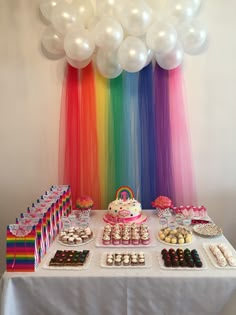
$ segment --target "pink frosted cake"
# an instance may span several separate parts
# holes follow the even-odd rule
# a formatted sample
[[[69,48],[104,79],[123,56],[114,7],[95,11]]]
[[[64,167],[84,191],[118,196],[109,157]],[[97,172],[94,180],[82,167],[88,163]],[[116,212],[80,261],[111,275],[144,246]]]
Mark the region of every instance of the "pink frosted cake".
[[[109,203],[107,212],[104,217],[104,221],[110,223],[114,224],[117,223],[124,223],[135,222],[140,223],[146,220],[146,216],[142,215],[142,207],[140,202],[134,199],[134,195],[132,190],[128,187],[126,186],[122,186],[117,190],[116,195],[116,199],[113,201]]]

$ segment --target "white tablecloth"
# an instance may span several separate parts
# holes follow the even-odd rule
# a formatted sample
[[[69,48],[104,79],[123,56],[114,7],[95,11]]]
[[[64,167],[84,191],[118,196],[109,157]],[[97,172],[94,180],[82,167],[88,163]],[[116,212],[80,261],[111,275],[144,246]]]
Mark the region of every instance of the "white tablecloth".
[[[229,242],[222,236],[213,240],[205,239],[195,236],[192,244],[187,247],[195,248],[201,252],[208,266],[207,270],[165,270],[160,268],[157,257],[163,247],[169,248],[154,238],[160,228],[157,218],[152,210],[144,211],[148,216],[148,223],[152,232],[153,242],[154,247],[149,247],[139,249],[152,255],[152,267],[145,269],[113,269],[101,268],[100,263],[102,253],[114,250],[95,246],[96,240],[86,245],[78,247],[78,249],[90,249],[92,256],[88,269],[77,271],[47,270],[42,267],[50,255],[57,249],[66,249],[54,241],[49,252],[35,273],[4,273],[1,282],[1,315],[106,315],[110,314],[119,315],[199,315],[236,314],[236,269],[222,270],[215,268],[209,260],[201,245],[206,242]],[[98,237],[104,224],[102,217],[105,211],[92,211],[91,218],[91,226],[95,234],[95,238]]]

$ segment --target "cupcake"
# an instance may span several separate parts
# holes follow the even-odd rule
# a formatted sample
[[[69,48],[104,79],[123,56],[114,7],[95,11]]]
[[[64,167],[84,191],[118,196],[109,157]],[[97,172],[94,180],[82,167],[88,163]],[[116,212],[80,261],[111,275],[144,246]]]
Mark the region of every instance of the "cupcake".
[[[138,263],[141,265],[145,265],[145,258],[143,257],[139,257],[138,259]]]
[[[115,259],[114,261],[116,266],[121,266],[122,262],[122,256],[121,258],[118,254],[117,256],[116,254]]]
[[[150,241],[149,233],[148,232],[144,233],[141,237],[141,241],[143,245],[147,245],[151,242]]]
[[[124,255],[123,258],[123,265],[125,266],[129,266],[130,264],[130,256],[128,255]]]
[[[121,243],[121,235],[119,233],[115,233],[117,234],[114,234],[113,239],[113,245],[120,245]]]
[[[72,236],[68,238],[68,243],[69,245],[73,245],[75,240],[76,239]]]
[[[91,227],[88,227],[84,229],[84,233],[85,232],[87,236],[92,237],[92,232],[90,228]]]
[[[75,236],[75,243],[77,244],[81,244],[82,242],[82,238],[78,237],[80,236]]]
[[[141,234],[147,232],[148,232],[149,229],[147,224],[143,223],[140,225],[140,232]]]
[[[104,234],[102,240],[103,244],[106,245],[110,245],[111,243],[111,239],[110,235],[106,234]]]
[[[130,243],[130,238],[129,234],[125,234],[122,238],[122,244],[127,245],[131,244]]]
[[[108,258],[107,256],[106,263],[108,266],[112,266],[114,261],[113,258]]]
[[[138,258],[136,257],[131,257],[131,265],[134,265],[132,266],[137,265],[138,265]]]
[[[135,245],[139,245],[140,243],[140,235],[138,234],[133,234],[132,237],[132,244]]]
[[[79,236],[82,238],[82,242],[87,242],[89,238],[86,234]]]
[[[60,232],[59,236],[59,240],[62,240],[64,235],[65,236],[66,236],[66,232],[62,231],[63,232]]]

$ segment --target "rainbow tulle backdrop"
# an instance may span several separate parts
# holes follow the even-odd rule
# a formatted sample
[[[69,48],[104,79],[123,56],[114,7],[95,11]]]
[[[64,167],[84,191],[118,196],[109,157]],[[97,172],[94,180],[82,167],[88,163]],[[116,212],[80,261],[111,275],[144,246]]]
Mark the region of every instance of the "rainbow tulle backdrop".
[[[116,189],[125,184],[132,188],[137,199],[141,201],[144,208],[150,208],[153,200],[160,195],[170,196],[176,206],[196,203],[192,166],[190,144],[188,133],[181,67],[167,72],[157,65],[150,64],[138,73],[129,73],[125,72],[117,78],[109,80],[101,76],[94,69],[90,63],[85,69],[78,70],[68,65],[66,71],[65,82],[62,97],[62,104],[60,134],[60,171],[61,183],[71,185],[73,202],[79,195],[90,195],[95,202],[94,209],[107,208],[108,203],[114,199]]]

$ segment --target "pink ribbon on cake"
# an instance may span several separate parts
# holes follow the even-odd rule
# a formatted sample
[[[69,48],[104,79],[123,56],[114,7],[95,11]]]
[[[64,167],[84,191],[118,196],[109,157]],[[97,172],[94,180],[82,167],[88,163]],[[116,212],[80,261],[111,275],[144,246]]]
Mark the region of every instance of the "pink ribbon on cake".
[[[128,223],[134,221],[138,219],[143,215],[141,214],[140,214],[137,216],[128,218],[124,218],[114,217],[110,215],[107,214],[106,217],[108,220],[114,223]]]

